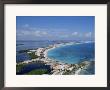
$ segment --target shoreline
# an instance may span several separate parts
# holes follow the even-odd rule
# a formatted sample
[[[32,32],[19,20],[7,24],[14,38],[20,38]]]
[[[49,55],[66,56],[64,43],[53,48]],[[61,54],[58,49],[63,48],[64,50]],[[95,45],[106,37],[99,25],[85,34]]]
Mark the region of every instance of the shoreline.
[[[48,58],[49,58],[47,55],[48,51],[52,50],[53,49],[58,48],[64,46],[71,45],[82,44],[84,43],[75,43],[71,42],[69,43],[63,44],[65,43],[61,44],[56,44],[52,45],[52,48],[50,48],[44,51],[44,56]],[[49,46],[48,45],[48,47],[49,47]]]
[[[46,49],[43,53],[45,58],[49,58],[47,55],[48,51],[52,50],[56,48],[63,47],[61,46],[74,45],[87,43],[93,43],[89,41],[88,42],[84,42],[78,43],[72,42],[64,44],[56,44],[51,46],[51,48],[48,46],[47,48],[49,47],[49,48],[50,49]],[[54,60],[54,59],[53,58],[53,60]],[[57,61],[57,60],[56,59],[56,61]],[[60,62],[60,61],[59,60],[59,62]]]
[[[79,64],[71,64],[62,62],[48,58],[47,54],[48,52],[49,51],[58,47],[69,45],[83,44],[81,43],[67,43],[65,44],[57,44],[51,45],[45,48],[42,48],[41,51],[44,56],[44,58],[38,58],[25,61],[24,61],[20,63],[15,64],[17,65],[22,64],[26,64],[34,62],[38,62],[36,61],[44,63],[46,65],[50,65],[51,69],[54,69],[50,72],[52,72],[52,75],[62,75],[69,71],[69,72],[74,71],[73,75],[74,74],[79,74],[75,72],[77,72],[81,71],[82,65],[80,69]],[[39,52],[37,52],[38,48],[36,51],[37,54],[39,54]],[[92,61],[88,61],[86,62],[90,62]],[[83,61],[84,62],[87,60]],[[77,70],[76,68],[77,66]]]

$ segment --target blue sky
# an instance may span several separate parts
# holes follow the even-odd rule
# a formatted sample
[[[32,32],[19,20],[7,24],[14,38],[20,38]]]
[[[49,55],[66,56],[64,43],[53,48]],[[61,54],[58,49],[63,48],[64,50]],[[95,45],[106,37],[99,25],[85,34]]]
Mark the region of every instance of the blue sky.
[[[95,28],[95,17],[93,16],[17,16],[16,19],[16,36],[17,40],[94,40]]]

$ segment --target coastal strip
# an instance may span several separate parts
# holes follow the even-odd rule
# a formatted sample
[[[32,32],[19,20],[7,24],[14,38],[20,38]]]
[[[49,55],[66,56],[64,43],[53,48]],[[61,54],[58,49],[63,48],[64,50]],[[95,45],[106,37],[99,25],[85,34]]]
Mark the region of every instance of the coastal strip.
[[[34,63],[40,62],[44,64],[45,65],[50,65],[51,69],[51,74],[54,75],[74,75],[79,74],[81,70],[82,70],[86,67],[90,65],[90,64],[94,62],[95,61],[91,61],[83,60],[85,61],[78,64],[73,64],[63,63],[59,61],[54,60],[47,57],[47,55],[48,51],[56,48],[59,47],[67,45],[81,44],[79,43],[75,43],[71,42],[73,43],[59,44],[50,45],[47,47],[43,48],[39,48],[36,50],[30,50],[26,53],[33,53],[34,52],[37,57],[37,58],[29,60],[27,60],[22,62],[16,63],[16,65],[27,64],[35,62]]]

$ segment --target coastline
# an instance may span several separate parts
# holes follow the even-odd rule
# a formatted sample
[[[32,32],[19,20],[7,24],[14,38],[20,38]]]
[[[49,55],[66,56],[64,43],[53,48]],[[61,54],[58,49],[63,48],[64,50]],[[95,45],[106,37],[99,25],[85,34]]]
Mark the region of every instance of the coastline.
[[[61,44],[56,44],[51,47],[53,48],[50,48],[44,51],[44,56],[48,58],[47,54],[48,52],[49,51],[53,49],[58,48],[63,46],[72,45],[80,44],[82,43],[77,43],[69,42],[71,43]],[[49,47],[49,46],[48,45],[48,47]]]
[[[44,53],[44,57],[47,58],[49,57],[47,55],[48,51],[49,51],[53,49],[55,49],[55,47],[51,47],[53,48],[48,49],[43,52]]]
[[[52,75],[65,75],[67,72],[70,73],[72,72],[72,74],[76,74],[78,75],[78,73],[87,65],[85,64],[85,66],[81,66],[78,64],[71,64],[65,63],[58,61],[48,58],[47,54],[48,52],[49,51],[58,47],[69,45],[82,44],[80,43],[68,43],[66,44],[58,44],[52,45],[42,49],[41,51],[44,56],[43,58],[38,58],[25,61],[21,62],[22,63],[17,63],[17,65],[20,64],[26,64],[36,62],[37,64],[37,61],[44,63],[46,65],[50,65],[50,66],[52,70],[51,73],[52,71]],[[36,53],[40,54],[39,53],[39,51],[38,53],[36,49]],[[89,62],[90,62],[92,61],[88,61],[85,63]],[[74,70],[74,73],[73,72]]]

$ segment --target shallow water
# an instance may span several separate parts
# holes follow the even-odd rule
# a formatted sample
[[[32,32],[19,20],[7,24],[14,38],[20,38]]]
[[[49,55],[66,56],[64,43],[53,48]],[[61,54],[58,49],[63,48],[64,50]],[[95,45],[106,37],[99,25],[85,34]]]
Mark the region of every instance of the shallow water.
[[[50,52],[49,50],[47,56],[52,59],[54,59],[58,61],[60,61],[66,63],[71,63],[72,64],[79,63],[86,60],[94,60],[95,56],[95,44],[93,43],[85,43],[81,44],[71,45],[63,46],[50,50]]]
[[[16,41],[16,51],[25,50],[30,49],[34,49],[50,46],[48,45],[58,44],[56,43],[60,43],[63,42],[61,43],[69,42],[71,41],[64,41],[66,40],[62,41],[57,40],[59,41],[55,40],[55,41],[44,40],[40,40],[42,41]],[[28,60],[32,58],[28,57],[30,56],[25,53],[16,53],[16,62],[17,62]]]

